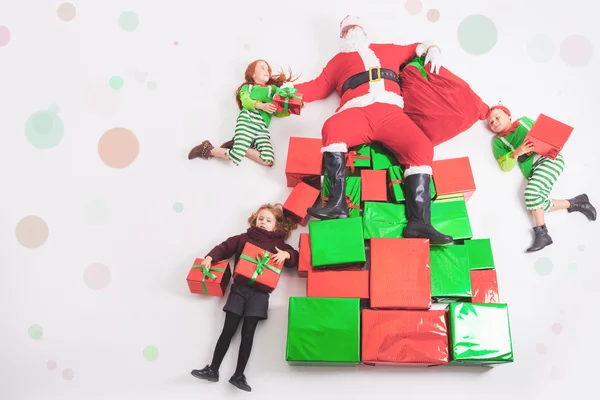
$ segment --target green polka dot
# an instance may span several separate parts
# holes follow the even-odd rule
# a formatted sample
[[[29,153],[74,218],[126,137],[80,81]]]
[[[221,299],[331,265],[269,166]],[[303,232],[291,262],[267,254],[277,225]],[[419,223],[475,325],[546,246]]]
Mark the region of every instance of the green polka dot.
[[[578,265],[574,263],[572,263],[568,265],[568,269],[569,273],[574,274],[578,272]]]
[[[157,87],[157,83],[154,81],[149,81],[147,84],[147,88],[151,90],[155,90]]]
[[[544,63],[549,61],[552,59],[554,51],[554,44],[552,40],[548,35],[542,34],[538,34],[530,39],[527,45],[527,54],[534,62],[539,63]]]
[[[58,110],[58,106],[53,105],[47,110],[41,110],[34,113],[28,118],[25,124],[25,135],[27,140],[35,147],[39,149],[49,149],[58,145],[64,136],[64,125],[61,119],[55,111]]]
[[[476,14],[465,18],[460,24],[458,30],[458,40],[462,48],[468,53],[474,55],[481,55],[490,51],[495,45],[497,41],[498,34],[496,26],[491,19],[483,15]]]
[[[121,28],[122,29],[128,32],[132,32],[138,27],[139,21],[137,14],[132,11],[125,11],[119,16],[118,23]]]
[[[152,346],[146,346],[143,351],[143,355],[144,359],[148,361],[152,361],[157,360],[158,356],[158,350],[156,347]]]
[[[173,204],[173,210],[177,213],[181,213],[184,209],[184,205],[182,203],[178,202],[177,202]]]
[[[535,269],[538,275],[543,276],[549,275],[552,272],[553,268],[553,264],[551,260],[547,258],[541,258],[536,261],[535,265]]]
[[[36,324],[29,326],[28,332],[29,336],[33,339],[38,341],[42,339],[43,335],[43,329],[40,325]]]
[[[109,81],[109,84],[111,88],[117,90],[122,88],[124,82],[122,77],[118,76],[112,76]]]

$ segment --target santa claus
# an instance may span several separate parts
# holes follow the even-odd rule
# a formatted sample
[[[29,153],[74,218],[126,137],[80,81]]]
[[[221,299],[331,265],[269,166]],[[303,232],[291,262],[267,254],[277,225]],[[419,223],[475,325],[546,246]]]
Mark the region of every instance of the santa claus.
[[[349,147],[378,141],[391,151],[401,164],[405,166],[404,183],[408,223],[403,233],[404,238],[428,238],[432,244],[444,244],[453,241],[452,237],[438,232],[430,223],[430,179],[434,152],[432,142],[404,112],[398,74],[401,66],[417,56],[425,56],[425,65],[430,64],[431,73],[439,73],[441,52],[438,47],[429,42],[404,45],[370,43],[359,19],[354,16],[346,16],[340,25],[341,51],[330,60],[316,79],[293,86],[303,95],[304,102],[308,103],[327,97],[335,90],[341,98],[338,110],[323,124],[322,133],[324,163],[330,184],[330,197],[326,206],[307,209],[309,214],[320,219],[343,218],[348,217],[348,210],[345,198],[346,174],[345,155]]]

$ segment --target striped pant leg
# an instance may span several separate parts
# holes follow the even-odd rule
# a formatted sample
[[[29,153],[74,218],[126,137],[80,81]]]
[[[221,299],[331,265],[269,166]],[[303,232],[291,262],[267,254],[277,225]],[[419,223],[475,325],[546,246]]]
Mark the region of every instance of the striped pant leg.
[[[260,158],[264,161],[270,163],[274,163],[274,152],[272,144],[270,140],[270,135],[261,134],[255,138],[254,145],[260,154]]]
[[[229,157],[235,165],[239,165],[245,156],[247,151],[252,145],[257,136],[262,133],[263,129],[260,123],[264,126],[264,122],[258,113],[254,113],[249,110],[243,109],[239,114],[236,123],[233,146],[228,152]]]
[[[561,153],[554,161],[545,157],[540,158],[534,165],[532,174],[527,185],[524,193],[526,206],[528,210],[542,209],[545,211],[549,211],[553,204],[550,198],[550,193],[554,185],[564,170],[565,163]]]

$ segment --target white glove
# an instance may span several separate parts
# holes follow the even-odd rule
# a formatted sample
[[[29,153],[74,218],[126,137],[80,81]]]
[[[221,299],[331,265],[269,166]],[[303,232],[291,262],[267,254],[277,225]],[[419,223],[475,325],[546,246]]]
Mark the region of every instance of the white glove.
[[[433,73],[439,74],[440,69],[442,65],[441,64],[441,58],[442,58],[440,49],[436,46],[437,47],[431,47],[427,53],[427,54],[424,62],[426,66],[430,61],[431,63],[431,67],[430,72]]]

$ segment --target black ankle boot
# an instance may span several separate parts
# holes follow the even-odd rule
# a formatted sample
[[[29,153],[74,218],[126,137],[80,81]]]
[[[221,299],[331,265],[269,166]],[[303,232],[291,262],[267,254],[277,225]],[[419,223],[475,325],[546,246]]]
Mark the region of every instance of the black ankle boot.
[[[535,236],[534,241],[531,246],[527,250],[527,252],[533,252],[541,250],[545,247],[553,243],[552,239],[548,233],[546,225],[537,226],[533,228]]]
[[[408,223],[403,233],[404,238],[428,238],[431,244],[446,244],[453,241],[452,237],[438,232],[431,224],[431,213],[430,208],[431,204],[430,189],[430,174],[413,174],[406,177],[404,181],[405,185],[406,209],[406,214],[408,219]]]
[[[211,382],[218,382],[219,380],[219,372],[213,369],[208,365],[207,366],[200,370],[192,370],[191,373],[195,378],[207,380]]]
[[[597,214],[595,207],[589,202],[589,197],[585,194],[581,194],[569,200],[570,204],[570,208],[567,209],[569,213],[574,212],[580,212],[586,216],[589,220],[594,221],[596,220]]]
[[[348,218],[349,214],[345,193],[346,191],[346,165],[344,152],[324,152],[324,158],[326,173],[328,177],[330,186],[330,195],[326,206],[322,207],[312,207],[307,209],[307,213],[315,218],[322,219]]]
[[[235,374],[230,378],[229,383],[230,383],[237,387],[238,389],[249,392],[251,391],[251,387],[248,384],[244,375],[245,374]]]

